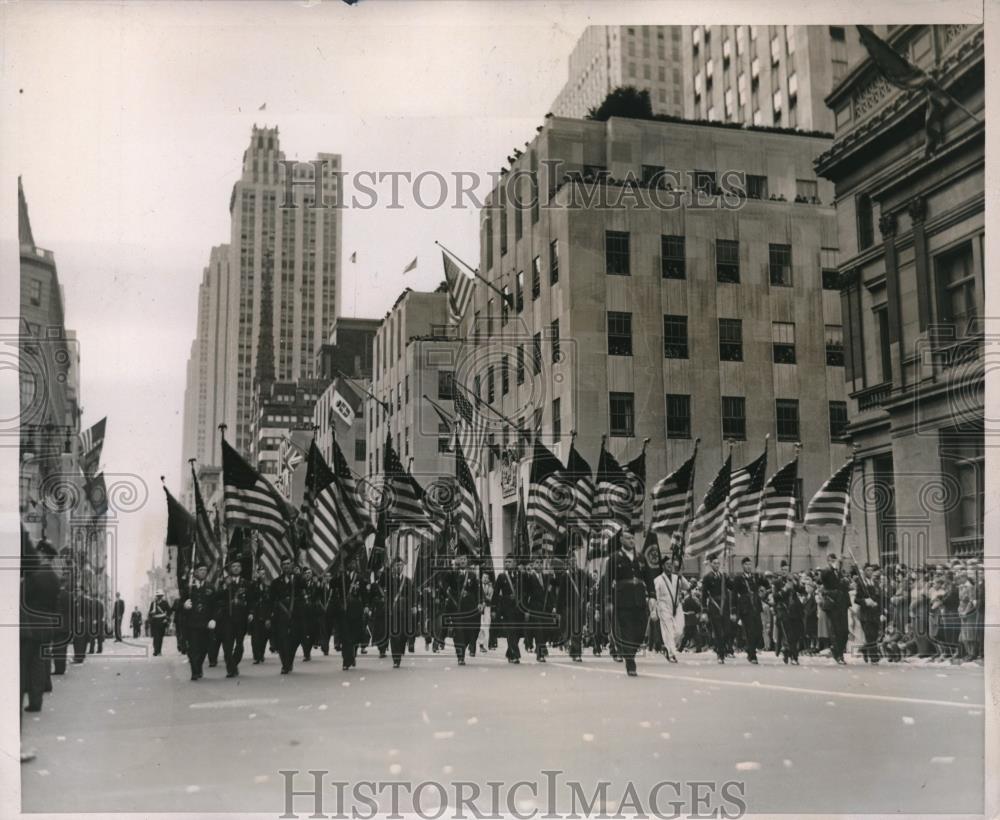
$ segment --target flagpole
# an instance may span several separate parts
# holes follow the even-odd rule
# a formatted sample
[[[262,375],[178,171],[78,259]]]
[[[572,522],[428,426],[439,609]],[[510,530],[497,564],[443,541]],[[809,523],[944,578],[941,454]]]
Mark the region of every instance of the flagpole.
[[[391,414],[391,406],[387,403],[377,397],[338,369],[334,369],[337,376],[344,379],[352,386],[369,397],[380,405],[387,413]]]
[[[761,506],[761,498],[758,503],[757,525],[756,530],[754,552],[754,571],[757,572],[759,565],[760,533],[761,522],[760,518]],[[768,432],[765,436],[764,449],[765,447],[765,467],[767,457],[770,435]]]
[[[190,595],[190,589],[193,576],[197,535],[197,509],[195,515],[195,525],[192,531],[191,544],[191,553],[188,571],[188,592]],[[195,458],[191,458],[187,460],[191,466],[192,474],[194,478],[194,468]]]
[[[489,288],[500,296],[502,300],[509,308],[514,306],[512,295],[503,293],[490,282],[479,274],[478,270],[473,268],[438,241],[433,241],[445,252],[472,273],[473,276],[483,282]]]
[[[482,404],[498,416],[504,422],[518,433],[524,435],[525,431],[502,413],[487,402],[483,400],[463,386],[460,382],[453,380],[453,384],[467,394],[473,397],[477,404]]]
[[[793,521],[788,534],[788,564],[789,572],[792,572],[792,560],[795,525]],[[796,442],[795,447],[795,454],[794,458],[797,463],[802,447],[801,442]],[[798,466],[796,463],[796,471],[798,470]]]
[[[432,405],[440,415],[446,419],[450,423],[454,421],[454,414],[449,413],[436,402],[424,393],[422,397]]]

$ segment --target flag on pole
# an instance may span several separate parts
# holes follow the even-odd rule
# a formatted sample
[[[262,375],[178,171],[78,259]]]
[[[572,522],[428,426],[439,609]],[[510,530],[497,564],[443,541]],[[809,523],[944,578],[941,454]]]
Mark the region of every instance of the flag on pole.
[[[417,268],[418,261],[418,257],[415,256],[411,262],[403,269],[403,273],[405,274]]]
[[[759,520],[761,532],[790,532],[794,527],[796,515],[796,492],[798,455],[771,477],[767,482],[761,496]]]
[[[364,527],[366,522],[356,505],[356,501],[345,488],[336,473],[328,467],[314,440],[309,451],[303,505],[306,539],[310,555],[310,564],[324,572],[336,559],[345,540]]]
[[[602,445],[597,471],[594,517],[600,520],[615,520],[631,527],[634,505],[631,496],[633,489],[631,478],[612,455]]]
[[[532,546],[527,524],[527,515],[524,503],[523,494],[519,491],[519,495],[516,515],[515,528],[513,536],[513,554],[516,560],[521,561],[527,561],[531,555],[531,546]]]
[[[653,531],[670,533],[681,528],[693,513],[693,489],[694,467],[696,456],[696,451],[676,470],[658,482],[652,490],[653,507],[650,527]]]
[[[572,483],[575,500],[572,512],[572,518],[578,521],[587,521],[592,517],[595,503],[596,489],[589,463],[581,456],[573,444],[571,444],[565,474]]]
[[[106,514],[108,509],[107,490],[103,471],[95,476],[88,477],[85,482],[85,494],[97,518]]]
[[[630,494],[629,515],[629,522],[632,532],[638,532],[643,528],[644,520],[645,489],[646,479],[646,458],[644,445],[640,455],[625,465],[624,470],[628,484]]]
[[[461,321],[472,298],[474,291],[474,280],[462,272],[446,253],[442,252],[444,271],[448,288],[449,310],[449,316],[452,323],[457,324]]]
[[[453,388],[453,399],[456,412],[453,427],[452,448],[460,447],[471,469],[477,474],[483,473],[482,452],[487,440],[487,425],[485,416],[472,406],[465,394],[464,388],[456,384]]]
[[[835,525],[842,528],[846,527],[850,520],[850,492],[855,464],[853,456],[833,474],[821,487],[808,504],[804,522],[808,526]]]
[[[80,451],[79,462],[84,475],[89,478],[97,473],[105,437],[107,417],[105,417],[80,434]]]
[[[454,517],[459,542],[465,545],[473,555],[478,555],[478,542],[480,534],[479,525],[479,519],[481,515],[481,505],[473,478],[462,452],[461,444],[457,444],[456,449],[456,474],[458,482],[458,503]]]
[[[289,513],[289,505],[266,479],[255,470],[223,438],[222,443],[224,492],[226,523],[228,527],[241,526],[271,534],[280,539],[285,533],[292,517]]]
[[[166,496],[168,517],[165,541],[166,546],[172,546],[177,548],[176,562],[176,576],[179,589],[183,588],[188,574],[189,551],[195,537],[195,517],[175,499],[164,485],[164,491]]]
[[[355,413],[351,404],[337,388],[335,387],[331,404],[331,408],[340,419],[349,427],[353,425],[355,418]]]
[[[333,444],[333,468],[344,503],[338,508],[338,515],[341,525],[342,536],[346,538],[362,529],[370,522],[366,512],[366,503],[358,489],[356,480],[338,443],[334,439]]]
[[[730,486],[732,457],[730,453],[709,488],[697,510],[687,533],[688,539],[687,555],[697,556],[714,549],[723,548],[727,543],[730,526],[728,506]]]
[[[388,493],[388,498],[383,500],[382,509],[387,515],[387,527],[389,521],[417,520],[422,522],[425,512],[422,502],[424,491],[403,466],[392,444],[391,433],[387,433],[383,459],[383,468],[384,474],[383,493]]]
[[[567,483],[564,479],[562,463],[536,437],[530,470],[527,511],[527,522],[552,533],[558,533],[564,518],[573,501],[572,497],[567,498]]]
[[[600,526],[590,530],[590,543],[587,554],[588,560],[607,556],[612,550],[612,544],[624,528],[622,523],[618,521],[603,521]]]
[[[352,263],[356,263],[357,259],[357,253],[355,250],[350,256],[350,262]]]
[[[733,472],[730,487],[730,514],[734,526],[749,529],[755,525],[759,508],[761,495],[765,484],[765,476],[767,464],[767,451],[765,446],[764,452],[756,459],[745,466]]]
[[[217,540],[215,532],[201,493],[200,487],[193,463],[191,467],[195,502],[196,542],[195,556],[197,561],[203,561],[207,566],[209,579],[215,578],[221,572],[223,559],[221,543]]]

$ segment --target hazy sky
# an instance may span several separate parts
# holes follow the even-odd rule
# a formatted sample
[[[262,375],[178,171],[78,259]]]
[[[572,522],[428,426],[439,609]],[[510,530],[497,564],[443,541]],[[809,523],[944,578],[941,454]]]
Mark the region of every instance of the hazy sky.
[[[66,298],[68,326],[77,331],[81,346],[84,425],[109,415],[103,465],[107,473],[136,474],[149,490],[145,508],[121,521],[118,584],[130,603],[164,537],[166,512],[158,476],[178,489],[185,366],[195,329],[197,288],[211,247],[229,240],[229,198],[253,124],[278,125],[287,158],[311,159],[320,150],[342,154],[344,170],[496,172],[513,148],[531,139],[566,77],[568,53],[587,23],[710,23],[704,3],[425,3],[364,1],[352,8],[341,2],[310,3],[0,4],[3,111],[0,162],[4,183],[22,174],[36,242],[54,251]],[[382,316],[404,286],[429,289],[442,280],[436,238],[476,264],[479,220],[474,210],[420,209],[409,205],[401,210],[346,210],[343,225],[343,315]],[[880,3],[874,20],[862,2],[850,1],[809,22],[890,22],[893,11]],[[768,22],[744,19],[754,3],[713,4],[711,15],[721,22]],[[3,490],[4,533],[17,533],[9,491]],[[936,3],[915,2],[904,19],[943,13]],[[804,22],[802,4],[792,4],[772,22]],[[6,196],[0,209],[4,228],[12,224],[14,198]],[[4,305],[17,304],[12,277],[3,277]],[[401,269],[417,254],[419,270],[403,278]],[[4,265],[17,259],[8,242]],[[976,13],[975,3],[959,3],[966,12]],[[4,467],[17,467],[4,450]],[[358,265],[346,260],[356,250]]]

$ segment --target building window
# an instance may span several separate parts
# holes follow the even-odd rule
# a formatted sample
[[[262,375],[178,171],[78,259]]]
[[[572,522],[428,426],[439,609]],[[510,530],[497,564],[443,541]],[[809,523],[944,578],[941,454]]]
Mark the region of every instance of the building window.
[[[481,381],[481,376],[477,374],[474,376],[473,383],[473,391],[475,396],[480,399],[482,398]]]
[[[688,317],[679,315],[664,315],[664,358],[672,358],[685,359],[689,357],[688,338]]]
[[[439,422],[438,427],[437,451],[439,454],[450,452],[450,426],[444,422]]]
[[[669,279],[686,279],[685,242],[685,238],[681,236],[663,235],[661,239],[661,270],[662,278]]]
[[[407,373],[404,378],[404,385],[405,403],[408,405],[410,401],[409,376]]]
[[[780,244],[769,244],[769,272],[771,286],[792,287],[792,269],[791,246]]]
[[[829,401],[829,424],[831,441],[840,441],[844,439],[848,422],[847,405],[845,401]]]
[[[799,442],[799,400],[783,399],[776,399],[776,418],[777,440],[785,442]]]
[[[523,216],[520,193],[515,190],[514,205],[514,212],[515,242],[521,239],[523,235]]]
[[[795,327],[794,323],[773,322],[772,329],[773,363],[796,364],[795,339]]]
[[[519,344],[517,348],[516,361],[516,380],[518,385],[523,385],[525,378],[525,353],[523,344]]]
[[[608,349],[608,355],[623,356],[632,356],[632,317],[630,312],[608,312],[607,317]]]
[[[494,332],[493,319],[495,311],[495,298],[489,298],[487,302],[486,333],[488,339],[492,337]]]
[[[509,286],[504,285],[502,289],[501,308],[501,327],[505,327],[509,323],[510,306],[513,302],[513,296]]]
[[[813,202],[818,200],[818,184],[816,180],[802,179],[796,179],[796,199]]]
[[[871,199],[867,194],[859,194],[856,199],[857,237],[859,250],[867,249],[874,244],[874,220]]]
[[[40,306],[42,297],[42,282],[39,280],[31,277],[28,281],[28,298],[31,305],[36,306]]]
[[[454,400],[454,371],[448,370],[442,370],[438,372],[438,399],[443,400]]]
[[[561,436],[561,398],[555,398],[552,402],[552,427],[553,437],[558,440]]]
[[[505,255],[508,250],[508,224],[506,208],[506,203],[504,202],[498,207],[498,212],[500,224],[500,251],[501,255]]]
[[[606,231],[605,235],[606,239],[605,247],[606,265],[606,271],[608,275],[630,275],[630,245],[628,232]]]
[[[721,283],[739,283],[740,279],[739,264],[739,240],[730,240],[716,239],[717,271],[717,281]]]
[[[609,396],[610,426],[610,435],[617,437],[634,437],[634,393],[612,392]]]
[[[742,320],[719,318],[719,355],[721,361],[733,361],[738,362],[743,361],[742,332]]]
[[[668,439],[689,439],[691,435],[690,396],[685,394],[666,394],[666,422]]]
[[[843,330],[842,325],[825,325],[826,349],[826,362],[828,366],[844,367],[844,353]]]
[[[515,307],[516,313],[519,314],[523,311],[524,303],[524,275],[523,271],[519,271],[516,276]]]
[[[707,194],[712,195],[718,192],[716,180],[716,172],[707,170],[695,170],[693,173],[693,185],[695,189]]]
[[[364,463],[367,457],[366,452],[366,440],[362,438],[355,440],[355,461]]]
[[[552,362],[557,365],[561,360],[560,344],[559,320],[553,320],[550,326],[550,333],[552,348]]]
[[[959,489],[959,499],[946,516],[946,530],[952,553],[983,555],[982,543],[985,494],[984,467],[984,442],[982,430],[976,436],[966,429],[960,430],[951,429],[940,431],[940,449],[942,453],[942,470],[952,478]]]
[[[938,315],[941,323],[953,328],[953,339],[957,340],[976,334],[977,328],[976,289],[973,256],[971,243],[967,242],[954,249],[935,257],[935,268],[938,285]]]
[[[722,434],[724,440],[746,440],[745,397],[722,396],[721,402],[722,420]]]
[[[641,167],[641,177],[642,183],[648,186],[654,186],[658,185],[662,177],[665,173],[665,169],[661,166],[643,164]]]
[[[768,198],[768,181],[766,176],[760,175],[746,175],[746,192],[748,198],[762,200]]]
[[[495,369],[492,365],[487,368],[487,397],[486,402],[491,405],[495,402]]]
[[[541,373],[542,367],[542,346],[541,333],[539,332],[534,334],[533,339],[533,362],[534,374],[537,375]]]
[[[540,295],[540,256],[535,256],[532,261],[532,297],[533,301],[538,299]]]
[[[550,285],[555,285],[559,280],[559,248],[558,239],[550,241],[549,248],[549,258],[550,280]]]
[[[822,277],[822,288],[825,290],[839,290],[839,272],[835,269],[824,268],[821,273]]]

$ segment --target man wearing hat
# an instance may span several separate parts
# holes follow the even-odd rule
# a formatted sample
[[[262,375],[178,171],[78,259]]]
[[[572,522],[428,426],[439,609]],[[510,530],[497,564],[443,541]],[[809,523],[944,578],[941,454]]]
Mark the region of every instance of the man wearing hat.
[[[243,654],[247,628],[253,617],[249,610],[249,589],[246,579],[242,577],[242,563],[238,554],[231,554],[227,564],[227,574],[222,581],[216,599],[216,632],[221,641],[221,646],[228,677],[235,677],[239,675],[238,666]]]
[[[149,623],[153,644],[153,656],[161,656],[163,639],[166,632],[170,617],[170,607],[165,599],[163,591],[157,591],[153,600],[150,605],[147,618]]]
[[[848,634],[849,584],[840,569],[841,559],[834,553],[829,553],[828,558],[828,565],[820,574],[820,582],[822,586],[822,606],[829,619],[832,632],[831,653],[838,664],[845,665],[844,654],[846,647]]]
[[[859,607],[859,619],[863,630],[865,643],[862,647],[862,655],[866,663],[878,664],[880,657],[878,642],[882,614],[881,601],[882,593],[875,575],[875,565],[866,562],[861,573],[857,576],[855,601]]]
[[[22,698],[27,695],[28,703],[25,712],[41,712],[44,692],[51,690],[49,647],[59,621],[58,604],[60,581],[52,563],[56,557],[56,551],[49,541],[43,538],[33,550],[22,551],[21,610],[20,639],[20,690]]]
[[[764,580],[753,570],[753,560],[749,557],[743,557],[741,564],[742,572],[731,581],[736,613],[743,627],[748,662],[757,664],[757,650],[763,648],[762,603],[759,590]]]
[[[497,575],[494,587],[494,608],[501,634],[506,640],[507,645],[506,656],[508,663],[520,663],[519,639],[523,625],[523,618],[517,605],[517,595],[519,571],[513,555],[509,554],[504,557],[504,570]]]
[[[656,613],[664,648],[668,661],[677,663],[677,645],[679,637],[683,636],[685,624],[683,601],[689,587],[687,580],[680,574],[681,560],[665,554],[660,560],[661,572],[654,578],[654,588],[656,595]]]
[[[633,532],[623,529],[619,535],[618,548],[608,561],[605,570],[607,585],[611,592],[611,615],[613,636],[617,651],[624,660],[627,674],[633,677],[637,675],[635,656],[645,637],[648,620],[655,610],[655,591],[648,577],[645,562],[637,553]]]
[[[357,646],[364,640],[365,630],[365,620],[368,598],[368,584],[358,567],[358,559],[354,553],[346,556],[340,571],[333,579],[333,591],[334,625],[342,656],[342,668],[345,672],[356,665]],[[344,555],[343,546],[340,555]]]
[[[459,666],[465,665],[465,655],[470,646],[474,648],[480,627],[480,588],[477,571],[468,567],[468,549],[460,543],[455,558],[455,566],[450,575],[446,610],[447,614],[446,621],[451,628]]]
[[[208,650],[210,634],[217,624],[214,619],[215,605],[215,591],[207,582],[208,566],[203,560],[195,564],[194,575],[190,583],[186,598],[183,603],[185,631],[187,646],[187,653],[191,670],[191,681],[197,681],[203,677],[203,665]]]
[[[415,634],[417,609],[412,580],[404,574],[404,560],[398,555],[393,561],[385,588],[388,617],[388,627],[390,650],[394,668],[399,668],[408,640]]]
[[[306,609],[308,604],[306,588],[300,574],[296,573],[293,560],[289,555],[282,559],[281,566],[282,572],[270,585],[270,602],[272,641],[276,645],[281,662],[281,674],[289,674],[293,669],[295,653],[303,638]]]
[[[719,665],[724,663],[730,631],[731,601],[731,582],[721,569],[719,554],[713,554],[709,560],[709,569],[702,579],[702,586],[704,598],[704,604],[712,635],[712,640]]]
[[[248,619],[251,636],[251,644],[253,664],[264,663],[269,633],[268,624],[270,616],[270,590],[264,569],[259,566],[248,591],[248,605],[252,620]]]
[[[537,662],[544,662],[547,654],[546,640],[550,624],[550,608],[547,604],[548,592],[548,583],[543,574],[541,560],[536,556],[530,560],[528,569],[521,574],[520,599],[526,623],[526,649],[534,648]],[[530,638],[531,647],[527,646]]]

